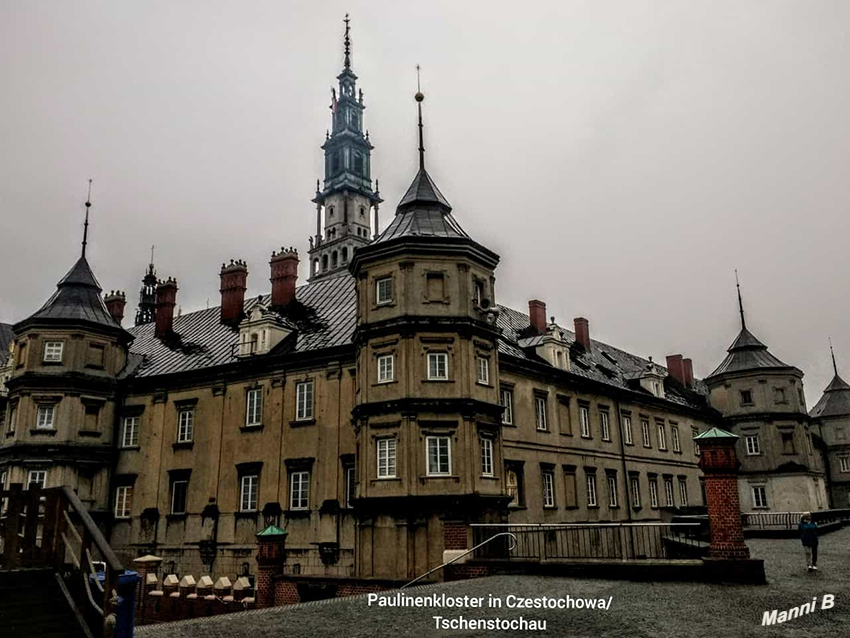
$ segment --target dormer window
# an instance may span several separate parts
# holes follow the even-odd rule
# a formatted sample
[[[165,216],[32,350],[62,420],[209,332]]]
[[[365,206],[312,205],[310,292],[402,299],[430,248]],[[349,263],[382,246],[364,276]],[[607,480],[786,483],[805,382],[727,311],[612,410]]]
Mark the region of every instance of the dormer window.
[[[44,343],[43,362],[48,363],[62,363],[64,344],[62,341],[47,341]]]

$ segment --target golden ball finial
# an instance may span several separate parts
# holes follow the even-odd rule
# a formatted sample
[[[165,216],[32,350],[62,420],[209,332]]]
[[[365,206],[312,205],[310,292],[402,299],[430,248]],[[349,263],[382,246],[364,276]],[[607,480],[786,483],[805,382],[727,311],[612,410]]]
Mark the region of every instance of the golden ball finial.
[[[422,102],[424,99],[424,95],[423,93],[418,91],[415,95],[415,100],[418,102]]]

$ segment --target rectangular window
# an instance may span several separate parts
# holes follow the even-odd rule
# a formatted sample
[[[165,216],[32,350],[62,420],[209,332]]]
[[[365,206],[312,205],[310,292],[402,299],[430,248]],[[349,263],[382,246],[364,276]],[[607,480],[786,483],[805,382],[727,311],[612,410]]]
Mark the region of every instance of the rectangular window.
[[[502,416],[502,423],[511,425],[513,424],[512,401],[513,394],[512,390],[503,388],[500,392],[500,401],[503,408],[504,408]]]
[[[675,425],[671,425],[671,433],[673,448],[674,452],[681,452],[681,446],[679,434],[679,428]]]
[[[256,475],[247,475],[241,477],[240,488],[240,511],[245,512],[253,512],[257,510],[258,500],[259,477]]]
[[[115,505],[114,514],[116,519],[126,519],[130,518],[131,512],[133,489],[133,486],[121,486],[116,488]]]
[[[29,489],[32,484],[36,484],[40,490],[46,488],[46,470],[29,470],[27,477],[27,489]]]
[[[607,474],[607,479],[609,502],[609,508],[618,508],[618,501],[617,484],[616,475],[612,474]]]
[[[353,508],[353,501],[356,495],[356,482],[355,467],[344,467],[345,485],[344,487],[345,491],[345,508]]]
[[[479,384],[485,385],[489,385],[489,360],[485,357],[477,357],[477,366],[478,376],[477,380]]]
[[[643,442],[643,446],[647,448],[651,447],[651,443],[649,426],[649,422],[647,419],[641,419]]]
[[[296,420],[309,420],[313,418],[313,397],[314,393],[313,384],[313,380],[301,382],[296,384]]]
[[[309,471],[299,471],[290,473],[290,510],[304,510],[308,509],[309,485]]]
[[[679,478],[680,498],[680,507],[688,507],[688,500],[687,481],[683,478]]]
[[[589,413],[589,407],[581,405],[579,409],[581,436],[585,438],[590,438]]]
[[[37,411],[37,416],[36,429],[54,429],[55,405],[52,404],[48,405],[43,404],[38,406]]]
[[[543,497],[543,506],[546,508],[555,508],[554,482],[554,473],[550,471],[545,471],[542,473]]]
[[[44,343],[43,360],[45,362],[57,363],[62,361],[64,344],[62,341],[47,341]]]
[[[448,359],[448,355],[445,353],[428,353],[428,380],[444,380],[448,379],[447,363]]]
[[[657,509],[659,505],[657,478],[650,478],[649,482],[650,504],[652,509]]]
[[[384,277],[376,281],[376,296],[377,304],[385,304],[393,302],[393,296],[392,277]]]
[[[674,507],[674,503],[673,480],[669,477],[664,478],[665,501],[667,507]]]
[[[750,435],[745,437],[747,455],[759,455],[760,451],[759,436],[757,435]]]
[[[633,437],[632,424],[631,417],[627,415],[623,415],[623,420],[624,438],[625,444],[629,445],[633,445]]]
[[[666,431],[664,423],[658,421],[657,425],[658,439],[658,448],[661,450],[667,450],[666,441]]]
[[[177,443],[187,443],[193,441],[194,421],[194,408],[190,409],[183,409],[178,412],[178,432]]]
[[[637,476],[632,476],[630,479],[632,498],[632,508],[641,508],[641,499],[639,477]]]
[[[606,411],[600,411],[600,418],[602,437],[603,441],[611,441],[610,431],[609,418],[609,413]]]
[[[764,486],[754,486],[752,489],[754,508],[768,508],[768,505],[766,495],[766,491]]]
[[[840,471],[844,473],[850,472],[850,457],[840,457]]]
[[[262,388],[256,388],[254,389],[248,389],[246,396],[246,426],[253,426],[260,425],[262,421]]]
[[[509,504],[513,506],[522,506],[524,503],[523,480],[522,470],[517,467],[506,467],[506,491],[510,498]]]
[[[397,442],[396,438],[383,438],[377,440],[377,478],[396,478],[396,458]]]
[[[694,454],[699,457],[700,452],[698,443],[695,438],[700,434],[699,429],[695,427],[691,428],[693,442],[694,450]]]
[[[490,477],[494,477],[493,454],[493,440],[486,437],[480,437],[481,453],[481,469],[482,476]]]
[[[588,473],[586,476],[587,500],[587,507],[597,507],[596,475],[592,473]]]
[[[137,447],[139,444],[139,426],[140,416],[126,416],[123,421],[122,447],[126,448],[131,447]]]
[[[741,405],[753,405],[752,390],[740,390]]]
[[[187,480],[172,481],[171,508],[171,514],[178,515],[187,513],[187,504],[188,482]]]
[[[427,461],[427,474],[430,476],[447,475],[451,475],[451,452],[450,437],[446,436],[428,436],[426,439]]]
[[[377,358],[377,368],[378,372],[377,383],[383,383],[394,381],[394,354],[389,354],[387,355],[382,355]]]
[[[547,419],[547,402],[545,397],[537,396],[535,399],[535,408],[536,426],[537,430],[544,431],[548,430]]]

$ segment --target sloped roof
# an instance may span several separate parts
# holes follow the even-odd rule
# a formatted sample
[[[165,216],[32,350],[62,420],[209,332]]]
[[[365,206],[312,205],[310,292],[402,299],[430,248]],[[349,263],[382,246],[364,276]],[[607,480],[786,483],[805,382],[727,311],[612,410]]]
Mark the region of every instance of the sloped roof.
[[[425,209],[418,208],[407,210],[396,215],[390,224],[373,243],[379,243],[389,241],[401,237],[430,237],[447,238],[452,237],[469,239],[469,235],[464,231],[450,213],[435,209]]]
[[[571,369],[568,373],[618,388],[638,392],[646,392],[629,383],[630,379],[640,375],[651,365],[664,372],[665,367],[599,341],[591,340],[590,352],[577,348],[572,348],[570,353]],[[537,360],[533,355],[529,355],[520,345],[534,342],[533,338],[528,342],[520,337],[530,326],[530,320],[528,315],[499,304],[497,325],[503,332],[499,344],[499,353],[522,359]],[[665,384],[665,399],[674,403],[697,409],[704,409],[705,405],[699,396],[708,394],[702,381],[696,380],[693,391],[688,391],[671,384]],[[572,346],[575,341],[575,332],[558,326],[568,346]]]
[[[108,311],[101,296],[101,289],[85,257],[81,257],[64,277],[58,282],[56,291],[41,308],[20,324],[39,320],[56,321],[77,321],[104,326],[116,329],[120,328]]]
[[[445,207],[450,211],[452,207],[445,198],[440,191],[433,180],[424,168],[421,166],[413,181],[398,205],[399,209],[414,205],[426,205],[435,204],[441,207]]]
[[[850,385],[846,382],[836,373],[817,404],[812,408],[809,414],[812,417],[827,417],[850,416]]]
[[[14,338],[14,334],[12,330],[12,324],[0,323],[0,367],[3,367],[7,362],[9,345]]]
[[[173,327],[174,337],[165,340],[155,337],[155,323],[145,324],[128,329],[135,338],[131,347],[131,356],[123,376],[145,377],[204,369],[234,362],[234,348],[238,342],[239,331],[220,322],[219,306],[174,317]],[[297,288],[296,300],[309,310],[309,322],[304,322],[298,331],[294,348],[297,353],[350,344],[356,321],[354,278],[345,271],[338,276],[324,278]],[[246,316],[257,303],[270,304],[270,294],[245,301]]]
[[[766,346],[744,327],[727,350],[727,355],[721,363],[706,379],[728,373],[766,369],[795,369],[783,362],[769,352]]]

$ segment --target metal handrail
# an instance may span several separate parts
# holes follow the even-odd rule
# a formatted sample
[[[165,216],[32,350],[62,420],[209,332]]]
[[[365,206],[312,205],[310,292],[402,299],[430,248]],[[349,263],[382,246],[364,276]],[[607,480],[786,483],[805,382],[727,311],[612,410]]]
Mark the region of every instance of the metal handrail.
[[[447,562],[430,570],[399,588],[403,589],[415,583],[433,573],[453,563],[495,539],[501,536],[509,536],[513,544],[507,548],[508,552],[513,551],[517,546],[517,538],[513,533],[507,532],[502,532],[491,537]]]
[[[624,523],[603,523],[555,524],[525,523],[490,524],[472,523],[469,527],[506,527],[510,528],[527,527],[555,527],[559,528],[570,527],[588,528],[603,527],[662,527],[685,526],[698,526],[702,524],[698,523],[672,523],[650,522],[629,522]]]

